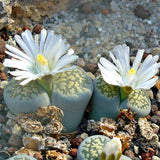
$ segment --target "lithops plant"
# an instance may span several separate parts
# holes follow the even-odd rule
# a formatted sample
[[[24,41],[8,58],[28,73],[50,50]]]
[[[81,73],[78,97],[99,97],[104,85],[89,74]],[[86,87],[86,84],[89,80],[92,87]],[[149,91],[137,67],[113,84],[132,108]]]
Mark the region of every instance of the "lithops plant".
[[[44,89],[39,86],[37,82],[31,82],[23,86],[20,85],[21,81],[18,81],[14,79],[12,79],[5,88],[3,93],[4,99],[9,109],[12,113],[17,114],[22,112],[26,113],[27,112],[34,112],[41,106],[47,106],[51,103],[50,102],[48,95],[44,90]]]
[[[157,63],[159,57],[150,55],[146,58],[142,64],[140,64],[143,56],[144,50],[138,50],[137,55],[131,67],[130,64],[130,53],[129,47],[125,44],[114,47],[113,52],[114,53],[110,52],[110,56],[112,59],[113,63],[106,59],[101,56],[100,61],[98,64],[101,73],[104,81],[98,82],[97,84],[98,77],[94,83],[94,87],[92,103],[93,108],[91,112],[90,118],[93,118],[98,121],[101,116],[106,116],[110,118],[115,118],[119,108],[126,108],[131,107],[131,110],[137,112],[137,116],[143,117],[148,115],[150,111],[151,107],[149,100],[147,96],[141,89],[149,89],[155,85],[157,80],[158,80],[158,76],[155,76],[157,73],[160,66],[160,63]],[[116,99],[113,98],[113,100],[108,98],[112,90],[115,90],[117,86],[116,95]],[[128,104],[123,103],[121,106],[121,104],[126,98],[128,103]],[[109,90],[110,86],[113,86],[111,90]],[[106,85],[103,84],[105,80]]]
[[[6,67],[17,69],[17,70],[8,72],[15,77],[15,82],[11,81],[5,89],[4,94],[6,103],[8,107],[12,112],[16,114],[22,112],[34,112],[41,106],[48,106],[49,104],[53,104],[62,109],[64,113],[64,117],[63,122],[67,132],[71,132],[76,130],[82,118],[85,108],[89,101],[92,94],[93,87],[92,86],[92,82],[90,78],[85,71],[75,66],[68,65],[74,61],[79,57],[74,54],[73,50],[61,37],[61,35],[55,35],[53,31],[48,32],[44,29],[42,29],[40,35],[32,36],[29,30],[24,31],[20,36],[15,34],[15,39],[19,46],[23,49],[24,53],[16,48],[9,45],[5,46],[9,50],[5,52],[13,58],[11,59],[5,59],[3,64]],[[33,91],[37,89],[41,90],[40,94],[36,95]],[[22,92],[24,88],[25,88],[25,93]],[[13,101],[12,95],[15,96]]]
[[[119,108],[124,109],[131,108],[129,109],[133,110],[131,111],[136,113],[136,117],[144,117],[150,113],[151,109],[151,103],[149,98],[145,91],[143,90],[137,89],[139,90],[135,90],[131,92],[128,96],[128,98],[123,101],[121,102],[123,103],[121,103]]]
[[[119,92],[119,87],[117,86],[112,85],[108,84],[103,80],[102,76],[99,76],[95,78],[93,82],[93,89],[92,104],[92,110],[89,117],[91,119],[95,119],[93,120],[99,121],[101,117],[116,118],[119,112],[118,108],[119,106],[120,101]]]
[[[14,156],[8,159],[9,160],[36,160],[34,157],[23,154],[15,156]]]
[[[95,136],[91,136],[87,138],[82,142],[78,148],[77,157],[78,160],[100,160],[100,158],[100,157],[103,158],[101,160],[103,160],[103,159],[104,157],[101,157],[101,155],[103,151],[103,149],[107,143],[108,143],[112,140],[106,136],[100,135],[93,135]],[[131,159],[123,155],[121,157],[120,155],[120,160],[124,159],[125,160],[131,160]],[[104,159],[105,160],[106,160],[108,159]]]
[[[96,136],[91,136],[87,138],[82,142],[78,148],[77,157],[78,160],[99,160],[100,155],[104,146],[106,142],[110,141],[110,138],[107,137],[102,135],[94,135]]]
[[[69,45],[65,44],[65,40],[62,39],[60,35],[55,35],[53,31],[47,32],[44,28],[39,35],[35,35],[34,38],[29,30],[25,30],[21,35],[15,35],[15,39],[18,44],[22,49],[22,51],[10,45],[6,45],[7,51],[5,53],[13,57],[11,59],[7,58],[4,61],[3,66],[16,69],[9,72],[11,75],[15,76],[15,80],[11,80],[11,81],[4,90],[4,95],[5,101],[8,107],[12,112],[16,114],[22,112],[34,112],[41,106],[47,106],[50,104],[51,84],[50,82],[52,78],[56,73],[66,71],[75,67],[65,67],[69,64],[76,60],[78,56],[72,54],[74,53],[73,49],[69,49]]]
[[[122,154],[122,145],[120,139],[116,137],[113,137],[113,139],[106,143],[104,147],[103,148],[102,152],[100,156],[100,160],[119,160]]]
[[[53,81],[53,86],[51,98],[52,102],[53,105],[57,106],[62,109],[64,113],[64,117],[62,117],[62,122],[66,130],[66,132],[71,132],[76,130],[81,121],[86,107],[91,97],[93,88],[91,79],[84,70],[78,67],[74,68],[76,69],[69,70],[62,73],[59,73],[54,76]]]

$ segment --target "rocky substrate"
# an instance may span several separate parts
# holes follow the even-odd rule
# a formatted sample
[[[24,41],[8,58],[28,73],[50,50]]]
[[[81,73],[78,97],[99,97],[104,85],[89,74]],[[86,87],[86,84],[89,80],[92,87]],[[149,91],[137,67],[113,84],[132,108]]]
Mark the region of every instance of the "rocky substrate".
[[[79,6],[69,11],[62,11],[40,21],[39,25],[33,20],[31,20],[32,23],[28,26],[21,26],[17,28],[16,26],[9,26],[2,29],[0,33],[1,37],[0,42],[0,71],[1,69],[0,78],[1,79],[0,86],[0,139],[0,159],[6,159],[15,154],[22,153],[25,151],[17,152],[25,146],[24,136],[37,133],[31,133],[23,128],[21,124],[17,124],[16,119],[13,115],[9,113],[6,105],[3,99],[3,88],[8,82],[10,76],[6,75],[7,71],[2,64],[3,60],[6,56],[4,51],[5,49],[5,42],[16,46],[13,36],[16,33],[20,33],[24,30],[27,29],[33,30],[33,34],[39,33],[42,28],[50,29],[54,30],[56,34],[61,34],[67,41],[75,51],[76,54],[80,57],[77,61],[77,65],[85,69],[93,79],[100,74],[97,65],[98,61],[101,56],[108,58],[109,51],[112,50],[115,45],[126,43],[131,49],[131,59],[134,59],[137,49],[144,48],[145,52],[144,58],[150,54],[155,55],[160,53],[159,43],[160,37],[160,28],[159,24],[160,16],[160,2],[157,0],[145,0],[137,1],[125,0],[119,1],[113,0],[96,2],[91,0],[82,1]],[[41,149],[41,151],[32,151],[38,149],[32,148],[26,152],[40,160],[43,159],[64,159],[63,156],[67,155],[68,159],[76,159],[77,149],[80,143],[87,137],[92,135],[101,134],[111,137],[115,135],[120,135],[120,133],[127,133],[128,137],[124,137],[124,142],[128,141],[125,149],[123,153],[131,158],[131,159],[156,160],[160,159],[160,134],[159,130],[160,124],[160,87],[158,84],[147,91],[152,103],[152,109],[150,114],[144,119],[136,119],[133,117],[132,119],[125,114],[121,114],[119,121],[118,119],[110,124],[104,119],[98,122],[88,121],[87,115],[90,110],[90,105],[88,105],[83,121],[79,128],[75,133],[62,135],[59,133],[52,135],[44,133],[42,134],[38,133],[41,138],[48,138],[48,147]],[[112,128],[113,133],[108,133],[104,126]],[[146,125],[146,133],[141,126],[141,123]],[[53,138],[57,139],[60,136],[58,144]],[[133,128],[127,129],[131,123]],[[50,142],[55,147],[49,147]],[[56,154],[58,157],[52,156]]]

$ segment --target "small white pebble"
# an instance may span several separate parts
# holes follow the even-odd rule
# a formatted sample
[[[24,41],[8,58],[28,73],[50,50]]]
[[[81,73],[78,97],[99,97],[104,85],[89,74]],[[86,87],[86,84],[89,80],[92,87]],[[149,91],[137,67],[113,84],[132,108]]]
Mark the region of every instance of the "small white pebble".
[[[89,136],[88,135],[87,133],[83,133],[79,136],[83,139],[85,139]]]

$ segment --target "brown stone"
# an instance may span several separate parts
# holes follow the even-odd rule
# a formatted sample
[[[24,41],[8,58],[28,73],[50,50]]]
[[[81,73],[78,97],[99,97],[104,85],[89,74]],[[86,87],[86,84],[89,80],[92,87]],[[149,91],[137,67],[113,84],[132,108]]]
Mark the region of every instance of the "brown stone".
[[[149,19],[150,15],[151,15],[150,11],[141,5],[137,5],[134,9],[134,14],[138,17],[144,19]]]
[[[98,66],[96,65],[98,64],[88,63],[84,66],[84,70],[88,72],[90,72],[94,74],[97,70]]]
[[[6,48],[5,46],[7,44],[4,42],[5,41],[0,38],[0,55],[3,55],[4,57]],[[1,58],[0,57],[0,59],[1,59]]]
[[[34,159],[35,158],[38,160],[43,160],[43,157],[40,152],[36,152],[34,155]]]
[[[77,137],[73,139],[72,138],[71,143],[72,147],[78,148],[78,147],[83,140],[82,138],[78,137]]]
[[[8,143],[15,147],[21,147],[22,145],[22,138],[16,135],[11,135],[11,136],[8,141]]]
[[[154,115],[157,110],[158,112],[158,107],[156,105],[152,105],[151,110],[151,111]]]
[[[24,31],[27,30],[31,30],[30,27],[26,26],[25,27],[24,26],[22,30]]]
[[[6,42],[9,38],[9,36],[8,38],[6,34],[2,34],[2,40],[3,38]]]
[[[149,152],[147,153],[143,152],[142,155],[142,160],[151,160],[150,153]]]
[[[6,80],[7,78],[6,74],[4,73],[6,72],[2,72],[0,75],[0,79],[2,80]]]
[[[100,12],[102,12],[102,14],[107,15],[109,14],[109,10],[108,9],[104,9]]]
[[[43,28],[43,26],[39,24],[37,25],[33,28],[33,32],[37,34],[41,34],[40,33]]]
[[[17,152],[18,148],[16,147],[10,147],[6,150],[11,154],[15,153],[16,150]]]
[[[73,148],[72,150],[71,148],[70,154],[71,156],[76,157],[77,155],[77,148]]]
[[[125,150],[124,155],[125,155],[131,158],[132,159],[136,158],[135,157],[134,152],[130,150]]]
[[[149,152],[151,157],[153,156],[155,152],[153,148],[149,148]]]

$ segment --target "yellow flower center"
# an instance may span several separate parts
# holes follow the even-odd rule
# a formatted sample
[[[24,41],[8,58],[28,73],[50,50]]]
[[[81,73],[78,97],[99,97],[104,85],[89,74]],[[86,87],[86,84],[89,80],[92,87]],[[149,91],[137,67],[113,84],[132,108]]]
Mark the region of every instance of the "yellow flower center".
[[[47,60],[42,54],[38,54],[37,57],[37,59],[38,63],[39,63],[43,66],[48,64]]]
[[[132,67],[128,72],[129,76],[137,74],[136,73],[136,72]]]
[[[132,87],[128,86],[124,86],[123,88],[122,86],[122,89],[124,93],[129,95],[133,90]]]

